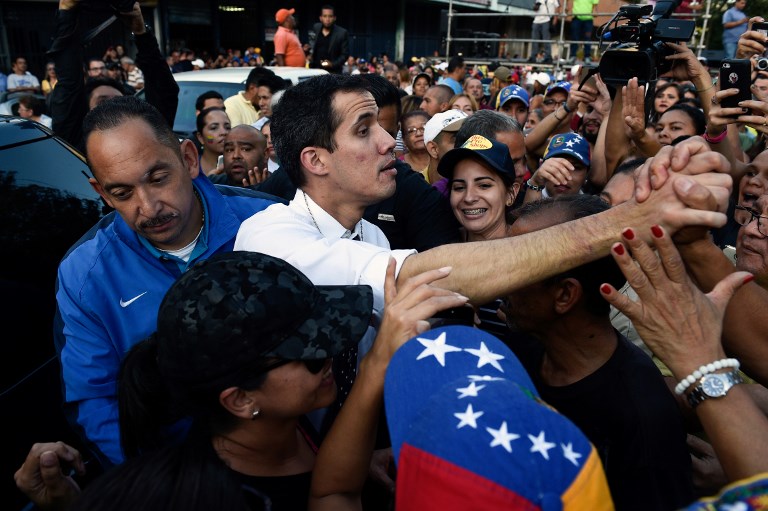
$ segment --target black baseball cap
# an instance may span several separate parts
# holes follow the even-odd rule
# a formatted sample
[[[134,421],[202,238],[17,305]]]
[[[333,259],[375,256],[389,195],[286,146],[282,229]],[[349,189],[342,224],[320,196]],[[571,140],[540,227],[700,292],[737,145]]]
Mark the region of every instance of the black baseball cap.
[[[195,265],[172,285],[160,305],[157,328],[159,367],[179,380],[202,381],[220,378],[252,361],[271,357],[290,360],[315,360],[333,357],[348,347],[357,344],[369,327],[373,306],[373,294],[369,285],[316,286],[302,273],[282,259],[255,252],[231,252],[214,256]]]

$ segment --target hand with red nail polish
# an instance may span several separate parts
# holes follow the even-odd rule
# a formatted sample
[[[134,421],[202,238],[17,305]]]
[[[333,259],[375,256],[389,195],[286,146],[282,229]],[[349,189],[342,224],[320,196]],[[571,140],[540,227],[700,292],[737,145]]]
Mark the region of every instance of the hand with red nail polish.
[[[618,243],[612,246],[614,259],[639,297],[639,301],[633,302],[625,295],[615,292],[607,285],[600,287],[604,298],[631,319],[640,336],[649,347],[672,371],[677,379],[682,379],[700,366],[725,357],[720,338],[725,308],[733,293],[742,285],[749,274],[745,272],[737,272],[720,282],[711,293],[705,295],[695,286],[686,273],[684,264],[672,241],[659,226],[652,227],[657,255],[649,245],[634,235],[633,229],[625,229],[623,234],[632,257],[624,256],[625,247]]]

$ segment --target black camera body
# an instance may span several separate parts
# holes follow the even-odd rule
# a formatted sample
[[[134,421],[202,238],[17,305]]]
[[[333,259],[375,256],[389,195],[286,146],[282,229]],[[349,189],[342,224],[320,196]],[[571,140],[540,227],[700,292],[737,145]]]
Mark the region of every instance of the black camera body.
[[[672,62],[665,60],[667,56],[674,54],[674,50],[666,46],[665,42],[680,42],[690,40],[695,29],[695,21],[669,18],[681,0],[659,0],[655,6],[647,5],[623,5],[612,19],[602,27],[600,41],[611,41],[609,48],[601,57],[599,68],[601,78],[606,83],[614,85],[625,85],[632,77],[637,77],[640,85],[644,85],[670,70]],[[626,23],[619,25],[625,19]]]

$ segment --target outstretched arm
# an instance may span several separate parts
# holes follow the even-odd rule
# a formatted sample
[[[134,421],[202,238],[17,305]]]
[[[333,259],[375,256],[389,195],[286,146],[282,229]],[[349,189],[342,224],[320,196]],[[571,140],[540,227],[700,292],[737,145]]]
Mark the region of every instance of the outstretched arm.
[[[469,297],[472,303],[481,304],[505,295],[512,291],[608,254],[610,246],[617,239],[615,233],[627,225],[642,226],[644,234],[651,225],[660,224],[674,233],[685,225],[721,226],[727,221],[724,213],[731,188],[731,177],[725,174],[730,169],[724,158],[710,151],[700,139],[690,139],[674,147],[666,148],[645,165],[644,177],[638,183],[638,192],[644,202],[638,203],[638,197],[600,214],[513,238],[442,246],[406,258],[398,277],[399,281],[433,268],[452,265],[455,271],[437,284]],[[654,185],[655,191],[649,195],[648,168],[660,166],[678,171],[669,173],[664,184]],[[682,153],[687,155],[680,168],[676,167]],[[682,175],[682,169],[689,173],[699,175]]]

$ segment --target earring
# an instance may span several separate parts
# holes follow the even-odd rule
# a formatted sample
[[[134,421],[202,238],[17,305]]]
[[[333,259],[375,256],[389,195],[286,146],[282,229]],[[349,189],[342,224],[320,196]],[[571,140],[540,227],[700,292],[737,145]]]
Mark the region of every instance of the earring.
[[[260,414],[260,409],[258,408],[252,412],[251,420],[256,420],[257,418]]]

